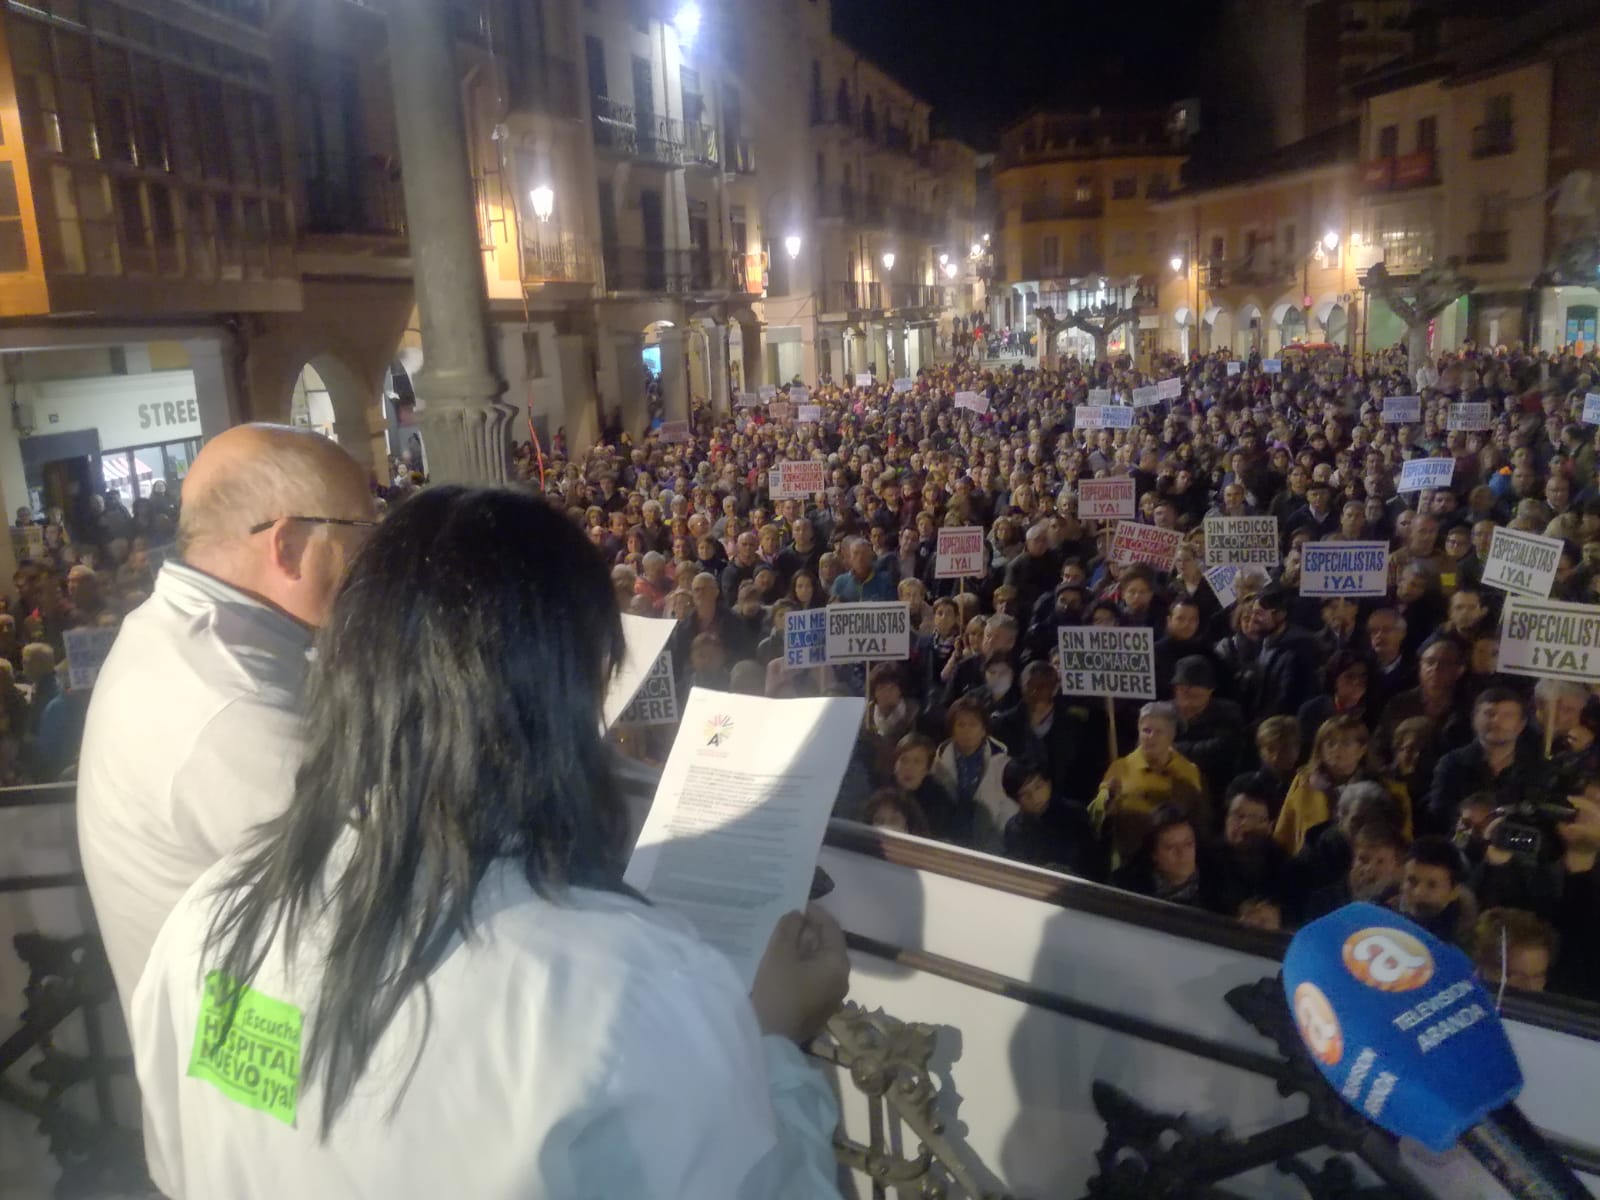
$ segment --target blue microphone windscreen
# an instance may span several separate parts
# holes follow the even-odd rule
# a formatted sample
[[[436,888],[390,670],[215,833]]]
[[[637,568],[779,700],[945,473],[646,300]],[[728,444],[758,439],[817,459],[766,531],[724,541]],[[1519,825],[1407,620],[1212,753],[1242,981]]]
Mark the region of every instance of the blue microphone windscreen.
[[[1321,1072],[1346,1101],[1386,1131],[1416,1139],[1436,1152],[1445,1150],[1488,1113],[1512,1101],[1522,1089],[1522,1075],[1492,1000],[1476,979],[1465,953],[1436,939],[1399,914],[1371,904],[1355,902],[1304,927],[1295,936],[1282,964],[1285,992],[1302,1039]]]

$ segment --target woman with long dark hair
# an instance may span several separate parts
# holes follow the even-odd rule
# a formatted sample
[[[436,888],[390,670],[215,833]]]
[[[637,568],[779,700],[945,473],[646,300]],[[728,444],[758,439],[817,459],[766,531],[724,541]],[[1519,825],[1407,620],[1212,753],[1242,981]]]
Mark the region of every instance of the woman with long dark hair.
[[[628,826],[599,729],[603,694],[625,647],[607,570],[581,530],[537,499],[511,492],[436,487],[400,506],[360,553],[318,643],[305,701],[305,750],[288,810],[194,884],[163,929],[133,1002],[133,1033],[152,1176],[169,1197],[746,1197],[835,1195],[830,1137],[838,1115],[828,1087],[798,1052],[842,999],[848,976],[841,932],[826,916],[791,914],[778,926],[749,996],[728,961],[679,919],[654,908],[621,883]]]

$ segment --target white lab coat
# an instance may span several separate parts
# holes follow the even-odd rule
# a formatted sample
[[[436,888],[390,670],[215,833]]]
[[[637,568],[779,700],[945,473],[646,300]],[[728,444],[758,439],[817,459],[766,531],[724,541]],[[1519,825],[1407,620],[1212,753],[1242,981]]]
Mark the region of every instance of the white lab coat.
[[[301,748],[299,706],[312,633],[288,617],[194,568],[170,562],[161,568],[151,597],[128,616],[100,673],[87,714],[78,778],[78,828],[84,871],[125,1014],[161,924],[196,877],[241,843],[251,828],[286,809]]]
[[[132,1032],[145,1108],[145,1137],[152,1177],[174,1200],[464,1199],[478,1200],[740,1200],[837,1197],[831,1142],[839,1110],[826,1082],[789,1041],[760,1034],[751,1005],[730,963],[678,918],[621,895],[574,889],[558,904],[540,899],[511,865],[492,868],[475,906],[476,933],[452,947],[426,984],[431,1014],[414,991],[390,1026],[326,1141],[320,1140],[321,1084],[302,1076],[292,1124],[241,1102],[190,1071],[202,996],[202,944],[217,900],[210,890],[226,862],[191,889],[162,931],[135,997]],[[307,1034],[313,1021],[327,928],[315,925],[287,971],[280,940],[274,943],[252,988],[300,1009]]]

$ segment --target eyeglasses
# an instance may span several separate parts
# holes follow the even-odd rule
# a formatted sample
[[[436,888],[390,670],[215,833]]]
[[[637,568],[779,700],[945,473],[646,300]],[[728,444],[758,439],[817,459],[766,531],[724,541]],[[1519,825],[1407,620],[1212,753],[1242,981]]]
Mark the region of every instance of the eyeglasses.
[[[265,531],[281,521],[294,521],[306,523],[363,528],[376,528],[381,523],[375,520],[351,519],[312,516],[285,516],[267,520],[251,527],[248,532],[251,536]]]

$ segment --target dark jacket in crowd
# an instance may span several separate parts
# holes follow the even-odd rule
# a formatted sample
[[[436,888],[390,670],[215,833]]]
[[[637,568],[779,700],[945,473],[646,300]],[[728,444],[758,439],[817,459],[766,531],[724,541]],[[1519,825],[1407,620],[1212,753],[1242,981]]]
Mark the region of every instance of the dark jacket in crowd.
[[[1216,795],[1218,790],[1238,769],[1247,741],[1244,715],[1237,704],[1214,695],[1203,712],[1191,720],[1181,723],[1175,742],[1176,749],[1198,766],[1209,791]]]
[[[993,736],[1004,743],[1011,757],[1027,759],[1044,767],[1054,795],[1084,805],[1092,799],[1110,763],[1105,713],[1100,708],[1065,697],[1056,697],[1049,728],[1041,733],[1032,725],[1025,702],[998,711],[991,724]]]
[[[1550,790],[1551,778],[1548,765],[1540,755],[1530,753],[1521,746],[1511,764],[1497,776],[1491,776],[1483,749],[1477,741],[1440,756],[1434,771],[1432,784],[1419,811],[1413,815],[1420,830],[1450,834],[1454,829],[1460,802],[1474,793],[1487,791],[1493,795],[1497,806],[1509,805],[1524,799],[1544,799]]]
[[[1086,809],[1083,805],[1057,796],[1038,817],[1020,811],[1010,819],[1004,831],[1004,852],[1007,857],[1096,882],[1105,880],[1107,866],[1104,849],[1096,835]]]
[[[1276,714],[1296,715],[1305,701],[1320,690],[1322,665],[1321,654],[1313,635],[1291,623],[1263,645],[1259,659],[1253,714],[1257,720]]]

